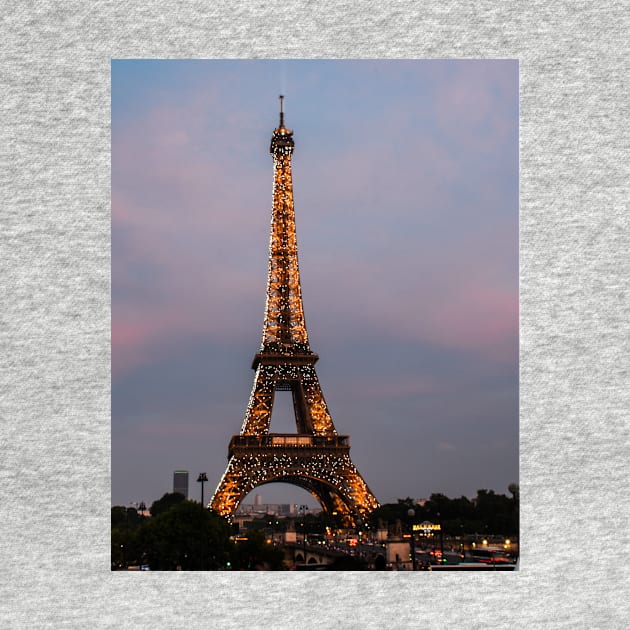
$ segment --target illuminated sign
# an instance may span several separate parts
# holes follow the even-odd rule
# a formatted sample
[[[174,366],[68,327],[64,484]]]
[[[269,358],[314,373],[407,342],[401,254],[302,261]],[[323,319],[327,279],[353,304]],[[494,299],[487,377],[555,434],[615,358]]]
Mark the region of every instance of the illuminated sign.
[[[434,524],[426,521],[420,524],[413,524],[413,531],[437,531],[441,530],[441,524]]]

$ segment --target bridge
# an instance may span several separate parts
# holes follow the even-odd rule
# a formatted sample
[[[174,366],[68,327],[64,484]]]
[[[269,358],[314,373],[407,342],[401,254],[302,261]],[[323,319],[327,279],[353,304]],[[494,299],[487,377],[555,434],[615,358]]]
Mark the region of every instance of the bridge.
[[[285,543],[283,547],[285,555],[285,562],[292,565],[325,565],[332,564],[337,560],[344,558],[349,558],[348,554],[321,546],[307,545],[305,546],[301,543]]]

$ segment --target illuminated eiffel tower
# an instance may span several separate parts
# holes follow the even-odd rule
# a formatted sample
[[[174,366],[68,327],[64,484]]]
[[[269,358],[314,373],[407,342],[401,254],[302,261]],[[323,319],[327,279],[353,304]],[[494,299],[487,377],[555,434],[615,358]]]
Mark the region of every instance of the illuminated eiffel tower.
[[[211,507],[220,514],[231,518],[244,497],[256,487],[273,482],[284,482],[304,488],[318,500],[325,512],[338,515],[345,524],[350,525],[377,508],[379,504],[349,457],[349,437],[337,434],[323,396],[314,366],[319,356],[310,350],[302,303],[294,212],[291,158],[294,148],[293,132],[284,126],[283,99],[281,95],[279,127],[274,130],[270,147],[274,162],[273,205],[272,211],[266,306],[261,348],[254,358],[252,367],[255,371],[254,384],[240,434],[233,436],[229,444],[228,465],[211,501]],[[295,434],[269,433],[275,392],[280,390],[291,391],[297,430]]]

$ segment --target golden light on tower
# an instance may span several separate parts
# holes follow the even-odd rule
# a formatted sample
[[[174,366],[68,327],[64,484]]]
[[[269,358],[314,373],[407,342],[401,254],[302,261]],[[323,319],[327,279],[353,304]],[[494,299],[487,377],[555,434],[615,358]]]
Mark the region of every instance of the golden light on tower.
[[[377,501],[351,460],[349,438],[337,434],[322,392],[314,366],[319,357],[310,349],[303,308],[299,270],[291,164],[294,147],[293,132],[284,125],[283,96],[280,96],[280,124],[273,132],[270,149],[274,164],[274,172],[266,301],[261,346],[252,363],[256,375],[240,433],[232,437],[228,451],[228,465],[210,504],[220,514],[231,517],[244,497],[255,488],[266,483],[281,481],[301,487],[311,493],[329,514],[338,514],[350,523],[378,507]],[[291,391],[297,430],[296,434],[275,434],[269,432],[275,392],[281,390]]]

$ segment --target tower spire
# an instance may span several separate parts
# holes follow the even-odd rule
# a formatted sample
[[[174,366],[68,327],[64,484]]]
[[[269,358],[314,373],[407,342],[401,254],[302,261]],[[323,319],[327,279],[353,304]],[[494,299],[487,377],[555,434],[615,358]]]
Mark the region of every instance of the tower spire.
[[[280,94],[279,98],[280,102],[280,121],[279,128],[284,128],[284,119],[283,104],[284,96]]]

